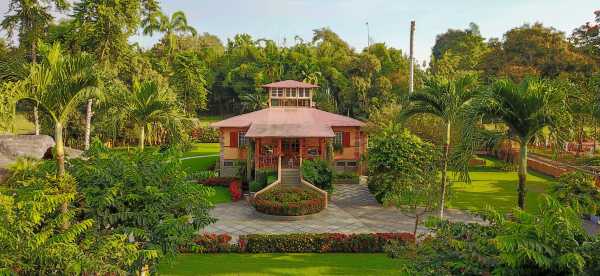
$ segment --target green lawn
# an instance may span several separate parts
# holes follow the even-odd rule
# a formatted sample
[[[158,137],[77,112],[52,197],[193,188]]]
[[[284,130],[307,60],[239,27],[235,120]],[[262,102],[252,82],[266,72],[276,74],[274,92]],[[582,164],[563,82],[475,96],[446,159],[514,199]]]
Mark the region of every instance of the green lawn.
[[[218,143],[197,143],[193,145],[192,149],[184,153],[183,152],[183,157],[208,156],[210,157],[195,158],[182,160],[182,163],[185,168],[188,168],[194,171],[199,171],[206,170],[217,162],[218,156],[209,156],[211,155],[219,155],[220,147]]]
[[[476,167],[471,169],[470,174],[473,183],[468,184],[463,182],[454,182],[450,190],[450,197],[448,207],[469,210],[479,210],[485,208],[486,205],[490,205],[503,212],[507,212],[517,206],[517,191],[518,177],[516,172],[505,172],[491,166],[498,161],[492,160],[486,160],[488,164],[486,167]],[[527,185],[526,210],[531,211],[535,211],[537,207],[539,198],[553,180],[551,177],[545,176],[537,173],[529,172],[527,179]]]
[[[402,275],[400,272],[403,267],[403,261],[389,258],[384,254],[336,253],[302,253],[300,254],[186,254],[177,256],[174,262],[170,264],[162,264],[159,268],[159,273],[163,275],[290,275]]]
[[[215,194],[208,199],[214,204],[231,202],[231,196],[228,188],[226,187],[214,186],[216,187],[210,187],[215,190]]]

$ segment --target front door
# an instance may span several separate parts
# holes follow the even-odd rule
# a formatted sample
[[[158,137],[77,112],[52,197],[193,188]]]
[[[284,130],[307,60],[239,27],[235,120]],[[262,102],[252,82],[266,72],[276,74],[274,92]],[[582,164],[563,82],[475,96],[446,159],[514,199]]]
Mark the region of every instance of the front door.
[[[297,168],[299,164],[299,139],[293,138],[283,138],[282,141],[282,166],[285,168]]]

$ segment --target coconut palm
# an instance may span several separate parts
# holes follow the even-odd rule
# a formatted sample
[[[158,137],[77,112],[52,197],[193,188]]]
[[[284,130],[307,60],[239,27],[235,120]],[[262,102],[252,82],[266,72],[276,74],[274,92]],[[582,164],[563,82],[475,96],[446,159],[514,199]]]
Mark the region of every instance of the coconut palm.
[[[505,79],[495,81],[488,90],[483,92],[474,99],[465,116],[471,119],[464,129],[464,137],[473,137],[472,132],[477,131],[476,124],[483,118],[492,122],[502,123],[507,127],[508,131],[496,133],[495,144],[508,140],[516,141],[519,145],[518,192],[518,205],[521,209],[525,208],[528,144],[545,129],[550,129],[560,141],[567,131],[561,131],[564,127],[568,126],[571,119],[568,109],[566,91],[565,86],[557,82],[534,78],[527,78],[518,84]]]
[[[182,128],[190,125],[193,121],[187,117],[183,109],[179,104],[175,94],[167,87],[159,85],[157,81],[153,81],[134,82],[131,93],[116,92],[113,98],[115,106],[119,108],[129,121],[135,124],[138,129],[139,139],[139,148],[143,151],[145,142],[146,130],[153,124],[157,124],[168,129],[171,136],[176,136]]]
[[[440,190],[440,217],[444,217],[444,211],[445,197],[448,181],[447,173],[449,157],[449,152],[451,140],[452,126],[457,122],[475,94],[475,89],[477,85],[477,79],[474,75],[466,74],[453,79],[449,79],[441,77],[432,77],[425,80],[423,89],[412,94],[409,99],[412,104],[400,114],[404,119],[419,114],[430,114],[440,118],[443,122],[445,126],[445,133],[444,137],[442,175]]]
[[[178,11],[173,13],[170,18],[162,13],[158,16],[150,16],[144,24],[145,26],[142,32],[146,35],[152,35],[156,32],[163,33],[169,48],[169,53],[173,51],[175,47],[176,40],[175,35],[179,33],[182,34],[189,33],[196,37],[197,31],[192,26],[188,25],[187,18],[183,11]]]
[[[60,44],[56,43],[50,47],[41,44],[40,47],[43,58],[41,62],[30,66],[28,76],[22,82],[22,90],[19,97],[20,100],[28,99],[41,107],[48,115],[54,124],[55,129],[54,136],[56,145],[55,149],[58,171],[58,176],[64,175],[65,168],[64,155],[63,129],[67,122],[70,115],[92,94],[96,93],[98,80],[93,67],[95,62],[92,56],[84,53],[75,56],[67,55],[62,52]]]

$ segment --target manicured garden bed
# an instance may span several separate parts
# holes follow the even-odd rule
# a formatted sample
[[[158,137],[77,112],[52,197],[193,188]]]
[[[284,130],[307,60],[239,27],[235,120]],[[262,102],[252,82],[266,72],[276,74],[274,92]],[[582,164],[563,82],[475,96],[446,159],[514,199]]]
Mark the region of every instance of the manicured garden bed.
[[[182,254],[176,257],[172,263],[164,263],[160,265],[158,270],[161,275],[242,275],[246,276],[255,275],[404,275],[400,272],[404,269],[404,260],[390,259],[384,254],[354,253],[330,253],[326,254],[312,253],[305,253],[285,254],[281,253],[259,254],[235,254]]]
[[[288,216],[300,216],[318,213],[325,208],[327,199],[322,195],[312,190],[293,187],[277,187],[256,196],[253,200],[253,204],[256,210],[259,212],[271,215]]]

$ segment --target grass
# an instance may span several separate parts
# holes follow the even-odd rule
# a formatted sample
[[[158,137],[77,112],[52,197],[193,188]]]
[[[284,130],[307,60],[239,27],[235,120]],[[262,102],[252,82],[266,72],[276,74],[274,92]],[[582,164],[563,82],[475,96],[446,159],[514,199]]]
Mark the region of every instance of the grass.
[[[337,253],[328,253],[324,254],[312,253],[280,254],[188,254],[180,255],[170,264],[160,264],[159,269],[159,274],[164,275],[242,275],[246,276],[253,275],[403,275],[399,273],[404,266],[403,260],[388,258],[385,254]]]
[[[183,157],[201,157],[203,158],[195,158],[182,160],[182,163],[185,168],[195,171],[200,171],[208,169],[216,163],[219,157],[218,156],[209,156],[211,155],[218,155],[220,151],[220,145],[217,143],[197,143],[192,145],[192,149],[184,153],[183,152]],[[210,157],[202,157],[203,156],[208,156]]]
[[[17,134],[34,134],[35,132],[35,127],[34,123],[28,120],[25,115],[21,113],[17,113],[15,117],[15,122],[14,120],[15,132]]]
[[[483,209],[488,205],[493,207],[502,212],[506,212],[510,211],[517,206],[517,192],[518,176],[516,172],[508,172],[502,171],[494,167],[498,161],[494,160],[486,159],[486,166],[472,168],[470,174],[472,182],[470,184],[462,182],[453,182],[450,191],[450,195],[448,207],[474,211]],[[551,177],[546,176],[536,173],[530,171],[527,178],[527,193],[525,206],[527,211],[536,212],[540,195],[543,194],[553,180]]]
[[[224,119],[224,117],[223,116],[215,115],[199,115],[200,125],[204,126],[208,126],[211,123],[219,121]]]
[[[231,202],[231,196],[229,190],[225,187],[216,186],[214,187],[209,187],[215,190],[215,194],[208,199],[214,204],[224,203]]]

